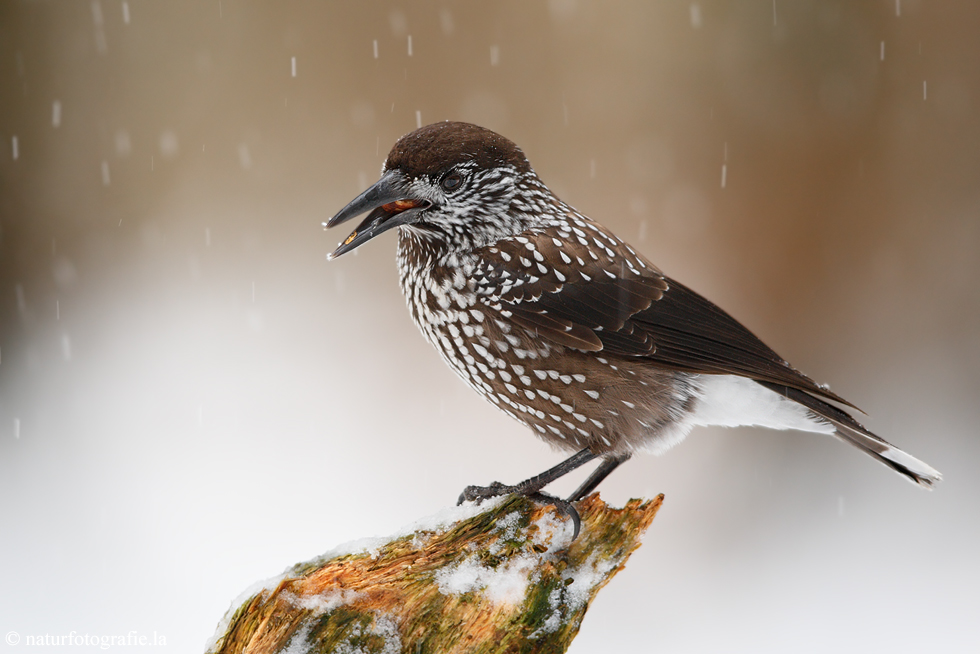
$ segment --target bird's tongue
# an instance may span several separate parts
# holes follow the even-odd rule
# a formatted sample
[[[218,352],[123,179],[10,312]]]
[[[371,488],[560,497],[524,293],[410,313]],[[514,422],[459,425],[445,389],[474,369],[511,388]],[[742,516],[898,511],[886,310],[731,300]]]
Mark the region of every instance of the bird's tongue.
[[[425,202],[409,199],[398,200],[382,205],[371,211],[354,232],[348,237],[347,242],[350,242],[357,234],[372,226],[379,226],[398,214],[413,208],[422,206]]]
[[[384,211],[390,214],[396,214],[401,212],[421,205],[421,202],[409,199],[410,200],[398,200],[381,206]]]

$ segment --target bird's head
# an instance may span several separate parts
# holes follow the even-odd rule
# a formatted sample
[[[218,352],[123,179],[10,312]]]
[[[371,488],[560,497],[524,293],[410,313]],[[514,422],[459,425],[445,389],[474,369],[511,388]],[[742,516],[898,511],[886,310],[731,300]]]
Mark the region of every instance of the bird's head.
[[[400,138],[391,150],[383,167],[381,178],[325,223],[323,227],[332,227],[367,212],[366,217],[329,257],[336,258],[393,227],[400,226],[422,233],[427,239],[440,241],[449,249],[460,250],[488,244],[502,237],[518,233],[526,227],[526,212],[509,210],[523,185],[536,179],[524,153],[511,141],[487,129],[472,124],[448,121],[422,127]]]

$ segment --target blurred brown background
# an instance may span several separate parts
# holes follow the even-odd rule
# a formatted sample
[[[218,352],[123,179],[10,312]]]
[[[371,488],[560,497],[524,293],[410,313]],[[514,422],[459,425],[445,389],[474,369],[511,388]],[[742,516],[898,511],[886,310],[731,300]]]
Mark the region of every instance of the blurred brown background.
[[[0,2],[0,611],[0,630],[29,634],[157,632],[168,640],[162,651],[199,651],[231,599],[250,584],[345,540],[385,532],[450,504],[465,484],[524,479],[560,458],[457,381],[412,326],[396,285],[393,235],[328,265],[324,257],[346,233],[323,233],[319,225],[374,179],[393,140],[422,123],[451,119],[482,123],[521,144],[538,173],[558,194],[638,247],[662,268],[722,305],[800,368],[867,410],[869,427],[943,471],[947,478],[934,493],[920,492],[887,470],[832,439],[754,430],[701,430],[665,457],[635,459],[603,485],[610,501],[665,492],[667,501],[644,546],[591,610],[572,651],[975,651],[980,647],[978,426],[980,386],[980,4],[900,1],[599,2],[595,1],[320,3],[242,1],[16,2]]]

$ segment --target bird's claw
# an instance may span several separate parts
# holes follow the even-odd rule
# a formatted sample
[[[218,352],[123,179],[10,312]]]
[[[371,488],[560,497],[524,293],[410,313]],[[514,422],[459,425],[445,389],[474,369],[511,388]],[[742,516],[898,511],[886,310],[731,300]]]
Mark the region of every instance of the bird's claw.
[[[574,528],[573,535],[571,540],[574,541],[580,533],[581,521],[579,514],[571,502],[567,500],[542,492],[538,492],[527,495],[530,499],[536,500],[554,506],[558,513],[563,515],[571,520]]]

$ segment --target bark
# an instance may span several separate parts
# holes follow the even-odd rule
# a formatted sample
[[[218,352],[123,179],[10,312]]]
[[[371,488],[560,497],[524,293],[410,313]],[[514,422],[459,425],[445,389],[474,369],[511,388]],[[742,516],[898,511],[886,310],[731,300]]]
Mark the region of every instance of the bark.
[[[516,495],[482,505],[485,510],[441,525],[425,527],[348,552],[331,553],[297,565],[250,594],[224,618],[208,651],[213,654],[327,653],[445,653],[564,652],[577,633],[586,611],[600,589],[622,568],[662,503],[662,495],[651,501],[632,500],[622,509],[610,508],[595,494],[575,504],[582,519],[580,534],[573,542],[571,521],[551,507]]]

